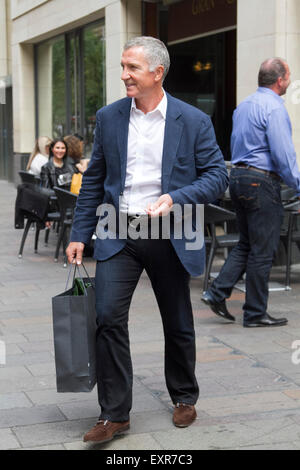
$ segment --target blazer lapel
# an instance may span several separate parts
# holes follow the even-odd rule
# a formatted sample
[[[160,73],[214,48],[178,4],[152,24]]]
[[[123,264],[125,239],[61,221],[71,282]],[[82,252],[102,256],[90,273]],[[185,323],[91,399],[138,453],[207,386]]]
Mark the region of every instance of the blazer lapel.
[[[119,109],[119,114],[117,122],[113,123],[117,128],[117,136],[119,153],[120,157],[121,179],[121,187],[123,192],[125,185],[127,158],[128,136],[131,105],[131,99],[125,99],[122,103]]]
[[[180,120],[181,112],[171,96],[167,93],[168,102],[166,118],[164,140],[162,163],[162,194],[167,193],[171,174],[177,153],[178,146],[182,135],[184,125],[182,121]]]

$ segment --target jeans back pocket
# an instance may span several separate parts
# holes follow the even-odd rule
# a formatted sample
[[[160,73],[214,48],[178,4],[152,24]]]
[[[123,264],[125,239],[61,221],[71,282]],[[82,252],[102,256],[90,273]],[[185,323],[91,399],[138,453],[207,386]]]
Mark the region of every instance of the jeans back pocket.
[[[256,210],[260,208],[260,194],[261,182],[252,180],[247,178],[241,179],[235,179],[231,182],[230,187],[230,192],[232,200],[237,204],[242,207],[249,210]]]

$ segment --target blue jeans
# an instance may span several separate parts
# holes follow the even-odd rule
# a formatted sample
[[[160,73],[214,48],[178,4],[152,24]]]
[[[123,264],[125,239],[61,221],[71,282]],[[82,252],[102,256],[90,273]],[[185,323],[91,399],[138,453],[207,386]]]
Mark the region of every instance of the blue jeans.
[[[282,222],[283,214],[280,191],[280,182],[272,177],[256,171],[244,168],[233,168],[230,174],[230,194],[236,212],[238,228],[240,233],[240,239],[237,246],[231,251],[219,275],[212,284],[209,290],[216,301],[220,302],[230,297],[233,287],[246,272],[246,297],[244,307],[244,322],[262,316],[267,312],[268,294],[268,283],[273,260],[278,247],[280,235],[280,227]]]

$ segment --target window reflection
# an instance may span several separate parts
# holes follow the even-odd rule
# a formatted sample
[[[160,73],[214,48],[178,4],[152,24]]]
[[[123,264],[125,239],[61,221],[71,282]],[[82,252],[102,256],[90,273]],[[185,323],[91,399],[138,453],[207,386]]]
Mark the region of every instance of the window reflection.
[[[48,135],[55,138],[64,134],[66,125],[65,87],[65,53],[64,36],[46,42],[38,46],[37,51],[38,93],[38,123],[39,135]]]
[[[84,74],[85,114],[85,128],[84,132],[85,144],[85,153],[89,153],[91,150],[91,145],[93,141],[93,134],[95,127],[96,111],[105,104],[106,100],[105,91],[105,53],[104,30],[104,26],[100,25],[95,25],[84,29]]]
[[[89,156],[91,152],[95,125],[96,110],[105,105],[106,98],[105,93],[105,45],[104,26],[103,22],[98,22],[44,42],[36,46],[37,94],[38,116],[38,135],[48,135],[54,138],[70,134],[78,133],[84,137],[85,148],[84,155]]]

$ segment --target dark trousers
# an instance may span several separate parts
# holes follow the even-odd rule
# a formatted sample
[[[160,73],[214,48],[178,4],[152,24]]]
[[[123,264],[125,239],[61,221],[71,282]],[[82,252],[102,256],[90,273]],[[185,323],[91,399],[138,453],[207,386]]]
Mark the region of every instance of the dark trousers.
[[[98,328],[97,333],[97,355],[98,361],[97,370],[98,396],[101,409],[101,419],[108,419],[112,421],[127,421],[132,404],[132,384],[133,372],[129,345],[128,322],[128,312],[133,294],[144,267],[151,281],[161,314],[165,339],[165,375],[167,387],[173,403],[182,402],[195,405],[199,392],[195,374],[195,336],[189,286],[190,277],[180,262],[169,240],[128,240],[124,249],[113,257],[105,261],[97,262],[96,275],[96,304]]]
[[[230,193],[237,217],[237,221],[240,234],[240,239],[238,244],[230,253],[219,275],[212,284],[209,290],[217,302],[222,301],[230,296],[234,286],[245,272],[246,274],[246,298],[243,308],[245,321],[264,315],[267,311],[268,295],[268,283],[273,260],[277,250],[280,236],[280,228],[283,216],[283,210],[280,193],[280,182],[272,177],[256,171],[242,168],[233,168],[230,174]]]

